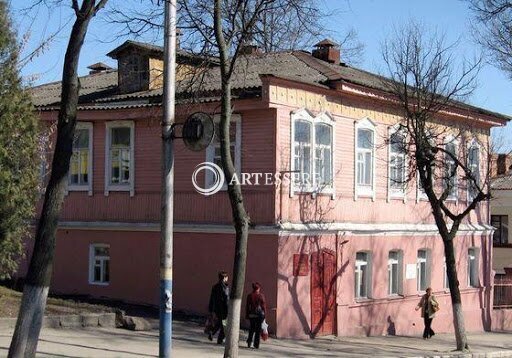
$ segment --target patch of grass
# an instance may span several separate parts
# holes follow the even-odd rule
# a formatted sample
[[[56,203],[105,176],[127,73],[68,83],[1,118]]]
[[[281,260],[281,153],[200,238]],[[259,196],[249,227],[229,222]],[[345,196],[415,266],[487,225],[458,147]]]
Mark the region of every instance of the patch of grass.
[[[93,313],[114,312],[114,309],[110,307],[99,305],[86,303],[69,299],[64,299],[49,297],[46,304],[45,315],[61,315],[78,314]],[[0,286],[0,317],[16,318],[18,314],[22,294],[23,293]]]

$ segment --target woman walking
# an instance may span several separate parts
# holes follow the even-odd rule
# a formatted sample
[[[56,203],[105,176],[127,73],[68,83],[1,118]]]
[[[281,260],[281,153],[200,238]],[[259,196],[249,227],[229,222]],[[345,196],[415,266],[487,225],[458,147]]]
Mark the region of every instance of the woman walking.
[[[423,339],[428,339],[435,335],[435,332],[432,330],[431,325],[436,312],[439,310],[439,305],[435,297],[432,293],[432,288],[428,287],[425,294],[422,297],[415,309],[416,311],[421,309],[421,315],[424,319],[424,324],[425,326],[423,334]]]
[[[250,349],[254,336],[254,348],[258,349],[260,342],[260,337],[262,324],[265,318],[266,308],[266,303],[264,295],[261,292],[261,286],[258,282],[252,284],[253,291],[247,296],[246,311],[246,318],[250,320],[250,324],[249,335],[247,340],[247,344]]]

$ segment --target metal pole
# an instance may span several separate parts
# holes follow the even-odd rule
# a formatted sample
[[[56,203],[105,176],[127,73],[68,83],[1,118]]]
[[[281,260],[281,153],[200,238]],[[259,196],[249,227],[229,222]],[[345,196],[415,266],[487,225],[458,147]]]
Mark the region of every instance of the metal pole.
[[[165,0],[164,45],[164,78],[162,136],[163,141],[162,150],[162,181],[160,259],[160,315],[159,326],[160,330],[159,341],[159,357],[172,357],[172,289],[173,267],[173,203],[174,161],[172,131],[172,127],[175,117],[175,73],[176,51],[176,0]]]

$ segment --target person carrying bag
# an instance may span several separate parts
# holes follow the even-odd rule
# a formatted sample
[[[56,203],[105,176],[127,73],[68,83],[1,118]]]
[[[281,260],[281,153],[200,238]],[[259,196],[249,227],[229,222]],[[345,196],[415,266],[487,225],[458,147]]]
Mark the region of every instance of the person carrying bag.
[[[247,346],[250,348],[253,342],[254,337],[254,348],[258,349],[260,344],[260,337],[262,330],[262,325],[265,319],[266,309],[266,303],[264,295],[261,292],[261,286],[257,281],[251,285],[253,290],[247,297],[246,308],[246,318],[249,319],[250,323],[249,335],[247,341]],[[268,330],[267,335],[268,337]]]

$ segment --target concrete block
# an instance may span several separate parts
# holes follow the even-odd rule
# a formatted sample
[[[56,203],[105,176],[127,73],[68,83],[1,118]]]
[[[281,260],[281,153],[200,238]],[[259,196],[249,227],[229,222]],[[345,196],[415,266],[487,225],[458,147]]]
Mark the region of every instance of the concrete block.
[[[116,317],[115,313],[102,313],[104,314],[100,314],[98,318],[99,324],[99,326],[104,327],[116,327]]]
[[[79,315],[62,315],[60,320],[61,326],[61,327],[66,328],[75,328],[82,327],[82,317]]]
[[[82,322],[82,326],[85,327],[97,327],[99,323],[99,315],[97,314],[83,314],[85,315],[81,315]]]

